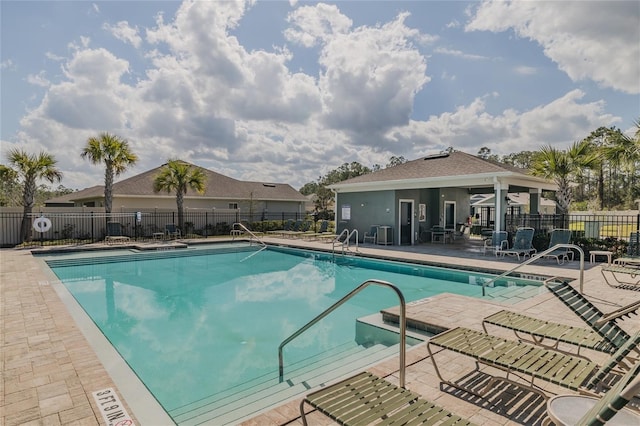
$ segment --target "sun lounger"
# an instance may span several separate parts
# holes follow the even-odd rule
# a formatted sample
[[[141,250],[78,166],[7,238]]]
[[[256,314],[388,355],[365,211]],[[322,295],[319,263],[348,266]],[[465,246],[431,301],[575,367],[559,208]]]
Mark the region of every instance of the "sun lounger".
[[[545,284],[552,294],[554,295],[568,307],[596,332],[605,339],[618,348],[627,342],[629,338],[629,334],[616,324],[614,320],[602,322],[606,315],[594,305],[584,296],[566,282],[549,282]]]
[[[569,244],[571,237],[571,230],[567,229],[553,229],[551,233],[549,245],[547,249],[550,249],[557,245],[562,244]],[[573,252],[569,248],[564,247],[558,248],[541,257],[548,258],[555,258],[558,264],[562,264],[566,261],[573,260]]]
[[[640,291],[640,266],[636,267],[631,264],[627,264],[624,266],[614,265],[602,266],[601,273],[605,281],[610,287],[627,289]],[[610,281],[607,276],[607,273],[611,275],[612,280]],[[626,279],[630,279],[632,281],[626,281]]]
[[[613,353],[618,348],[593,330],[552,322],[506,310],[502,310],[494,314],[483,319],[482,326],[486,333],[487,330],[486,324],[490,324],[513,330],[518,339],[531,342],[542,346],[559,350],[559,343],[565,343],[577,346],[577,354],[580,355],[580,348],[586,348],[608,353]],[[527,339],[522,337],[521,333],[528,335]],[[550,344],[545,343],[550,340]]]
[[[625,256],[615,259],[612,263],[624,266],[628,265],[631,266],[640,266],[640,231],[635,231],[630,233],[629,241],[628,243],[627,252]]]
[[[480,363],[506,372],[506,377],[492,379],[486,387],[485,392],[498,379],[528,388],[547,397],[534,383],[535,379],[549,382],[582,393],[596,395],[604,378],[621,365],[630,352],[640,344],[640,332],[633,336],[604,363],[600,366],[587,359],[525,343],[505,339],[474,330],[458,327],[437,335],[429,340],[427,346],[434,367],[438,376],[443,383],[479,396],[483,396],[459,383],[451,380],[444,379],[437,365],[432,348],[439,348],[456,352],[472,358],[476,361],[476,370],[480,370]],[[509,380],[510,373],[517,373],[520,377],[527,375],[529,384]]]
[[[547,410],[548,420],[559,426],[585,425],[598,426],[606,424],[611,425],[640,425],[640,413],[629,410],[624,408],[633,397],[640,395],[640,362],[626,373],[624,377],[610,389],[600,398],[580,395],[557,395],[547,401]]]
[[[483,246],[483,254],[493,250],[497,257],[498,251],[503,250],[508,248],[508,233],[505,231],[491,231],[491,235],[490,238],[485,238]]]
[[[123,243],[128,241],[131,239],[127,236],[123,235],[122,230],[122,225],[118,222],[107,222],[107,234],[104,241],[108,244],[115,243]]]
[[[527,227],[517,228],[516,234],[513,239],[513,246],[510,248],[496,250],[496,256],[499,255],[503,257],[506,255],[516,255],[519,261],[521,256],[526,257],[536,253],[536,249],[532,245],[533,238],[535,230],[532,228]]]
[[[307,395],[300,404],[300,409],[303,425],[307,425],[304,405],[307,403],[339,424],[344,425],[409,425],[472,425],[472,423],[426,400],[420,398],[418,394],[397,386],[368,372],[364,372]]]

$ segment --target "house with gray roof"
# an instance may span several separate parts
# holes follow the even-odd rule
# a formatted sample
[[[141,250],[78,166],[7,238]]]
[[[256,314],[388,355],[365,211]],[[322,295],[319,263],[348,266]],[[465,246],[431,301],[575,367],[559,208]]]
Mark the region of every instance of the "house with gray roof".
[[[267,182],[241,181],[192,164],[202,170],[206,177],[205,193],[200,194],[189,189],[184,198],[184,206],[188,209],[227,209],[257,212],[269,212],[304,213],[307,198],[288,184]],[[162,209],[175,211],[176,205],[175,193],[160,192],[156,194],[153,190],[153,181],[165,164],[113,184],[113,211],[121,210],[126,211]],[[104,186],[98,185],[48,200],[45,206],[54,207],[104,207]]]
[[[421,235],[437,225],[454,230],[459,224],[465,223],[472,212],[470,199],[473,194],[494,194],[495,229],[503,230],[505,226],[504,216],[508,206],[510,193],[528,193],[528,212],[537,213],[541,208],[540,200],[542,191],[556,191],[558,186],[553,182],[529,175],[526,170],[458,151],[431,155],[334,184],[329,187],[335,192],[336,220],[338,232],[344,229],[357,229],[360,237],[374,225],[386,227],[384,238],[378,237],[378,243],[408,245],[417,243]]]

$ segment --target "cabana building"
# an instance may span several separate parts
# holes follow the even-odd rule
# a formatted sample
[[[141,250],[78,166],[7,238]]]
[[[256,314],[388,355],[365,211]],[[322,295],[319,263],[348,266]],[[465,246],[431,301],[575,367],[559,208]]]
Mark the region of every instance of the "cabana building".
[[[431,155],[334,184],[329,187],[335,192],[337,231],[358,229],[359,240],[374,225],[383,231],[377,238],[378,244],[412,245],[424,239],[423,235],[434,226],[442,226],[448,229],[455,229],[469,220],[471,213],[471,197],[475,194],[494,194],[494,229],[505,230],[505,213],[510,202],[509,193],[528,193],[527,212],[542,213],[541,197],[542,191],[556,191],[558,186],[553,182],[529,175],[526,170],[458,151]]]

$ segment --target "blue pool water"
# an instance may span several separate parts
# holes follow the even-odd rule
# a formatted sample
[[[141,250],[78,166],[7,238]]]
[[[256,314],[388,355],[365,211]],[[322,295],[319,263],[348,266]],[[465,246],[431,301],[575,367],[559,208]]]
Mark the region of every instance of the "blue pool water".
[[[278,366],[277,347],[283,340],[364,281],[371,279],[385,280],[399,287],[408,302],[447,292],[476,297],[481,297],[480,281],[491,276],[483,274],[358,258],[333,258],[329,255],[299,250],[272,248],[257,253],[238,248],[222,250],[205,249],[143,254],[126,253],[96,257],[67,259],[63,255],[48,259],[47,264],[165,409],[170,413],[196,401],[208,398],[260,377],[277,376]],[[348,342],[354,342],[355,319],[398,304],[397,297],[388,288],[369,287],[285,348],[286,363],[300,362]]]

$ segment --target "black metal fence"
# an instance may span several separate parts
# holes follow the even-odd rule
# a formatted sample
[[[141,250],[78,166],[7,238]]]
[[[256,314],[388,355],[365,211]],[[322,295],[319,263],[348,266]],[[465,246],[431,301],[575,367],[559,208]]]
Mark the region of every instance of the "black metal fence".
[[[178,224],[177,211],[151,211],[111,213],[108,217],[104,212],[71,213],[59,212],[34,213],[29,219],[31,225],[38,221],[39,226],[30,226],[31,237],[26,245],[44,245],[85,244],[104,240],[108,221],[120,222],[123,235],[139,241],[149,240],[164,232],[167,224]],[[233,224],[239,222],[249,226],[254,231],[265,231],[281,229],[287,220],[314,220],[313,216],[309,217],[304,213],[288,212],[264,212],[252,213],[233,210],[221,211],[207,211],[185,210],[183,229],[180,230],[183,237],[195,238],[229,234]],[[20,244],[20,230],[23,217],[22,212],[0,212],[0,247],[13,247]],[[45,217],[46,221],[38,220],[39,217]]]
[[[576,214],[554,215],[536,215],[525,214],[521,215],[506,215],[506,231],[513,235],[518,227],[531,227],[535,229],[537,234],[547,234],[554,228],[571,229],[573,239],[587,238],[598,239],[615,238],[621,240],[628,240],[631,233],[640,229],[640,214]]]

